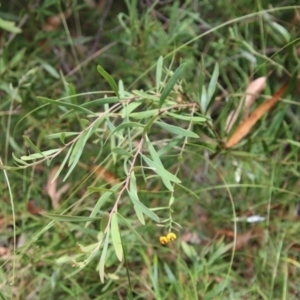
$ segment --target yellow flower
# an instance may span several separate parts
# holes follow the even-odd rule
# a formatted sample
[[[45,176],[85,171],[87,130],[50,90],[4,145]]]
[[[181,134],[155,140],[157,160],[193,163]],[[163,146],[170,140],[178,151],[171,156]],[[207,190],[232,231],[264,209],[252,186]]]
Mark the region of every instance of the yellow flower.
[[[160,236],[160,238],[159,239],[161,244],[164,245],[167,243],[168,243],[168,238],[165,236]]]
[[[174,241],[176,238],[176,234],[171,232],[167,234],[167,240],[170,241]]]

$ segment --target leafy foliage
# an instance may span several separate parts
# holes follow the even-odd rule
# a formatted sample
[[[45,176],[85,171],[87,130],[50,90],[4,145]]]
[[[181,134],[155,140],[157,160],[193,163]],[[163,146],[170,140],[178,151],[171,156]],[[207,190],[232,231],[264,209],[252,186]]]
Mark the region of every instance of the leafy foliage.
[[[0,25],[3,29],[0,45],[0,109],[1,119],[0,168],[2,172],[3,208],[0,215],[0,230],[6,233],[0,239],[1,277],[0,294],[3,299],[30,293],[34,298],[47,299],[49,294],[66,299],[88,298],[111,299],[249,299],[296,299],[299,290],[296,284],[299,273],[298,220],[299,177],[298,166],[299,130],[297,93],[299,61],[298,14],[300,7],[293,3],[282,7],[282,3],[257,2],[254,7],[245,1],[229,6],[224,2],[178,1],[173,2],[128,0],[112,5],[112,1],[52,1],[44,1],[35,9],[32,0],[27,5],[2,3]],[[250,88],[254,78],[264,78],[264,87],[257,91]],[[247,94],[252,92],[252,107],[247,106]],[[228,131],[231,110],[236,118]],[[52,200],[54,194],[57,198],[55,207]]]

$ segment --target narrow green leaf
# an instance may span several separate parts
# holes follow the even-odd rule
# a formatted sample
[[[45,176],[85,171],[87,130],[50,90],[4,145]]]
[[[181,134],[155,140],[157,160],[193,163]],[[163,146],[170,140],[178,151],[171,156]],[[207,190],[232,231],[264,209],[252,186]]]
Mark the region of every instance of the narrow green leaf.
[[[87,127],[88,127],[89,123],[90,125],[90,120],[85,119],[81,118],[83,119],[80,119],[80,124],[83,129]]]
[[[290,42],[290,38],[291,36],[287,29],[278,23],[274,22],[275,21],[272,21],[268,22],[277,32],[278,33],[274,32],[274,35],[277,35],[279,33],[284,39],[284,43],[288,43]]]
[[[38,147],[36,147],[32,141],[25,135],[22,136],[23,138],[32,149],[43,156],[44,157],[45,157]]]
[[[143,101],[135,101],[133,102],[128,104],[126,103],[124,104],[124,108],[122,109],[120,113],[121,113],[123,119],[124,119],[130,115],[130,113],[136,109],[143,104]],[[128,122],[128,119],[126,119],[126,122]]]
[[[181,246],[183,251],[188,258],[193,261],[198,257],[197,253],[194,247],[183,241],[181,241]]]
[[[142,225],[145,225],[145,221],[143,213],[138,206],[134,205],[134,209],[139,221],[140,221]]]
[[[108,137],[107,139],[108,141],[110,137],[116,128],[113,123],[110,122],[109,117],[108,115],[106,119],[106,124],[111,132]],[[122,140],[123,138],[122,134],[117,132],[118,133],[115,133],[116,136]]]
[[[209,102],[206,89],[205,84],[204,86],[203,84],[202,89],[200,100],[200,105],[203,113],[206,113]]]
[[[106,97],[104,98],[98,99],[86,102],[81,105],[81,107],[93,107],[106,104],[114,103],[119,102],[119,98],[117,97]]]
[[[22,165],[26,165],[24,166],[28,165],[26,162],[16,157],[14,153],[12,153],[13,159],[17,162]]]
[[[66,137],[64,132],[62,132],[60,136],[60,140],[62,144],[65,144],[65,139]]]
[[[130,175],[130,190],[134,195],[135,193],[137,200],[138,198],[137,192],[136,179],[135,174],[133,170]]]
[[[121,221],[122,222],[132,231],[143,245],[147,246],[148,244],[146,242],[140,235],[130,224],[123,216],[119,214],[118,217]]]
[[[49,139],[55,139],[60,138],[61,140],[61,136],[63,133],[65,137],[67,137],[77,135],[80,133],[78,132],[58,132],[60,133],[51,134],[46,137]]]
[[[77,96],[75,86],[71,83],[67,83],[67,92],[69,96],[73,98],[76,103],[77,100]]]
[[[112,149],[112,152],[122,156],[131,157],[132,157],[132,154],[122,148],[118,147],[116,147]]]
[[[192,116],[180,114],[177,114],[169,112],[168,111],[167,115],[173,118],[187,121],[198,122],[205,122],[208,118],[203,116],[203,117],[196,116]]]
[[[80,252],[85,253],[91,253],[98,247],[98,243],[96,243],[86,246],[84,246],[79,243],[76,244],[76,245]]]
[[[199,76],[199,98],[198,102],[201,104],[202,91],[204,84],[205,76],[203,72],[202,71],[203,67],[201,65],[200,69],[201,69]]]
[[[147,111],[131,113],[129,116],[130,117],[134,119],[142,119],[154,116],[154,115],[158,115],[159,110],[158,109],[154,109],[152,110],[147,110]]]
[[[127,190],[129,196],[134,205],[146,215],[153,220],[157,222],[161,222],[160,221],[157,215],[143,204],[139,201],[136,198],[136,197],[131,191]]]
[[[164,57],[160,56],[157,62],[156,73],[156,90],[158,94],[160,88],[162,75],[163,65],[163,58]]]
[[[216,63],[211,79],[208,87],[208,91],[207,95],[208,101],[208,105],[206,109],[213,103],[212,98],[215,92],[219,75],[219,68],[218,63]]]
[[[218,298],[218,297],[223,291],[224,290],[229,286],[230,286],[230,278],[227,280],[222,281],[216,285],[216,287],[205,294],[204,298],[202,299],[207,300],[212,300]]]
[[[133,170],[130,175],[130,184],[129,189],[132,197],[134,197],[135,201],[138,201],[139,203],[139,198],[137,192],[136,180],[135,175]],[[138,218],[141,223],[141,224],[145,225],[145,221],[144,216],[142,211],[138,206],[134,205],[134,209]]]
[[[298,147],[300,147],[300,142],[295,141],[293,140],[287,139],[287,140],[289,143]]]
[[[17,52],[10,61],[9,64],[10,69],[12,69],[16,67],[20,62],[24,60],[24,57],[26,52],[26,48],[23,48]]]
[[[111,133],[110,135],[111,135],[121,130],[126,128],[139,127],[144,127],[144,125],[140,123],[134,122],[126,122],[128,123],[123,123],[115,128],[114,129]]]
[[[64,159],[59,168],[53,177],[52,181],[50,182],[52,183],[57,179],[64,167],[66,163],[67,162],[70,155],[72,151],[73,147],[73,144],[68,150],[68,151]]]
[[[87,109],[83,107],[72,103],[55,100],[49,99],[50,98],[40,97],[41,96],[37,97],[37,98],[48,103],[53,104],[59,106],[70,108],[74,109],[74,110],[83,112],[87,114],[90,114],[94,116],[97,116],[94,112]]]
[[[159,125],[162,128],[170,132],[178,135],[183,136],[194,138],[199,138],[199,136],[193,132],[176,126],[167,124],[163,122],[156,121],[155,124]]]
[[[109,230],[108,230],[103,246],[103,248],[100,259],[99,264],[99,274],[101,282],[104,283],[105,269],[104,271],[105,267],[106,257],[108,247],[109,239]]]
[[[116,192],[123,184],[123,182],[120,183],[115,185],[111,188],[111,191],[106,192],[103,194],[101,196],[98,200],[92,211],[90,215],[90,217],[94,217],[98,214],[101,209],[101,208],[106,202],[110,197],[111,195],[116,193]],[[86,227],[89,225],[89,221],[85,226]]]
[[[115,81],[111,76],[111,75],[106,72],[99,64],[97,67],[98,72],[99,72],[104,78],[108,83],[119,99],[120,96],[119,95],[118,87]]]
[[[146,137],[146,140],[148,149],[151,156],[152,160],[163,168],[164,168],[159,156],[149,139],[147,135]],[[173,188],[169,180],[163,177],[162,176],[162,180],[165,186],[171,191],[173,191]]]
[[[21,159],[26,161],[27,160],[31,160],[47,157],[61,150],[62,149],[50,149],[52,150],[43,151],[40,153],[35,153],[28,156],[22,156]]]
[[[163,167],[162,163],[161,162],[160,158],[154,147],[148,137],[147,135],[146,138],[147,147],[151,156],[152,160],[156,163],[162,166]]]
[[[172,149],[180,142],[181,142],[183,137],[182,136],[178,136],[170,140],[170,142],[159,150],[158,153],[159,156],[162,156],[167,153]]]
[[[121,98],[125,98],[125,93],[124,84],[122,80],[119,80],[118,85],[118,89],[120,97]]]
[[[63,222],[83,222],[99,220],[102,218],[96,217],[90,217],[74,216],[62,215],[45,213],[41,213],[41,215],[42,215],[53,220]]]
[[[140,97],[141,99],[138,100],[144,100],[143,102],[145,102],[145,100],[150,100],[155,101],[153,102],[158,102],[160,98],[154,94],[147,93],[139,90],[135,90],[134,89],[133,94]]]
[[[121,261],[123,260],[123,250],[119,228],[118,221],[118,216],[116,212],[114,212],[112,217],[111,224],[111,236],[113,245],[117,256],[120,262]]]
[[[82,153],[86,143],[90,135],[92,128],[88,128],[90,129],[84,131],[84,132],[77,141],[75,145],[69,160],[68,166],[70,166],[75,160],[75,163],[76,165]]]
[[[176,176],[169,172],[161,166],[158,164],[154,162],[144,155],[142,153],[142,157],[148,166],[155,172],[160,176],[165,178],[173,182],[177,183],[181,183],[181,182]]]
[[[85,144],[90,136],[90,134],[92,130],[92,128],[89,128],[89,130],[86,130],[83,134],[78,140],[75,145],[70,157],[68,165],[69,167],[69,169],[63,180],[64,181],[66,180],[76,166],[80,158],[84,148]]]
[[[104,192],[110,192],[111,194],[112,190],[102,187],[98,187],[90,186],[88,187],[88,191],[90,191],[92,193],[99,192],[103,193]],[[115,195],[117,192],[114,191]]]
[[[102,215],[101,223],[100,224],[100,228],[101,232],[105,233],[105,231],[107,227],[109,220],[109,213],[105,212]]]
[[[22,32],[22,30],[16,26],[15,27],[15,22],[7,21],[1,18],[0,19],[0,28],[1,28],[12,33],[16,33],[17,34]]]
[[[169,95],[177,81],[180,77],[183,72],[186,65],[186,63],[182,64],[176,69],[176,70],[166,85],[161,95],[159,103],[159,108],[161,108],[168,95]]]
[[[153,124],[156,120],[158,117],[157,115],[154,115],[149,121],[144,128],[143,133],[148,133],[151,128]]]
[[[58,79],[60,78],[60,76],[56,69],[50,64],[43,60],[39,59],[40,62],[43,69],[50,74],[53,78]]]

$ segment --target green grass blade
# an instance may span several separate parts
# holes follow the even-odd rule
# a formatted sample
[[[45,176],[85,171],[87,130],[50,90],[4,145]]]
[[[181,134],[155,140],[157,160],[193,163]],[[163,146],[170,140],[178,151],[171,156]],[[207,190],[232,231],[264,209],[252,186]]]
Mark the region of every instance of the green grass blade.
[[[163,58],[164,57],[160,56],[157,62],[156,73],[156,90],[158,94],[160,88],[162,75],[163,65]]]

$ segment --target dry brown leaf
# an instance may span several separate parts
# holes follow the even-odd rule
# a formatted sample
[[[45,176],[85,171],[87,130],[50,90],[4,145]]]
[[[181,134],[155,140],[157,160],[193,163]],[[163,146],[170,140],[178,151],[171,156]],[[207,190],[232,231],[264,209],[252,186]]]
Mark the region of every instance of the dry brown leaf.
[[[248,86],[245,92],[246,97],[242,98],[236,111],[231,111],[227,117],[225,129],[228,134],[235,123],[243,107],[244,107],[244,110],[242,119],[244,119],[248,117],[250,108],[260,93],[265,89],[266,85],[267,76],[263,76],[256,79],[251,82]]]
[[[266,86],[267,76],[263,76],[256,79],[250,83],[245,92],[246,96],[245,101],[245,107],[243,117],[244,118],[248,117],[249,113],[249,110],[251,106],[255,101],[259,94],[264,90]]]
[[[241,235],[237,235],[236,238],[236,242],[235,249],[236,251],[240,250],[244,248],[248,245],[249,241],[253,236],[252,230],[250,230],[245,233]]]
[[[0,247],[0,257],[3,259],[5,259],[11,255],[11,250],[8,248],[4,247]]]
[[[214,231],[215,235],[222,235],[232,238],[234,238],[235,234],[234,231],[226,229],[215,229]]]
[[[36,206],[35,202],[33,201],[35,200],[29,200],[27,203],[27,209],[30,214],[36,215],[41,213],[45,211],[44,210]]]
[[[46,23],[43,24],[42,29],[45,31],[49,32],[54,30],[58,28],[62,22],[63,19],[66,19],[71,15],[71,11],[69,9],[67,12],[61,13],[57,15],[53,16],[47,18]]]
[[[64,184],[58,191],[57,188],[58,182],[57,178],[52,184],[52,180],[56,173],[59,167],[59,166],[60,165],[56,166],[51,170],[47,181],[46,190],[51,199],[53,209],[57,209],[59,206],[59,201],[63,193],[64,193],[69,189],[70,185],[71,184]]]
[[[230,111],[230,112],[227,117],[225,125],[225,132],[228,134],[232,128],[232,127],[235,123],[237,119],[239,113],[237,109],[236,111]]]
[[[246,247],[247,246],[249,241],[253,236],[252,230],[250,230],[245,233],[240,235],[236,235],[236,241],[235,250],[240,250]],[[216,230],[216,234],[218,234],[226,236],[230,238],[234,239],[235,235],[234,231],[229,230],[225,229],[219,229],[221,230]]]
[[[288,84],[289,83],[286,83],[274,94],[272,98],[267,101],[263,103],[256,109],[254,111],[244,122],[240,124],[225,145],[225,148],[230,148],[237,144],[241,139],[245,137],[260,118],[278,102],[280,98],[285,92],[287,88]]]
[[[85,0],[86,5],[90,8],[95,9],[99,9],[99,10],[103,9],[103,8],[107,1],[105,0],[95,1],[97,0]]]
[[[2,231],[2,229],[6,223],[7,222],[5,218],[1,217],[3,218],[0,218],[0,228]]]
[[[45,24],[43,24],[42,29],[45,31],[49,32],[55,30],[61,23],[61,16],[59,15],[55,16],[48,17]]]
[[[197,233],[193,232],[187,230],[183,235],[182,233],[181,239],[180,237],[181,241],[183,241],[187,243],[193,244],[200,245],[202,241],[201,240],[199,236],[198,237]]]

